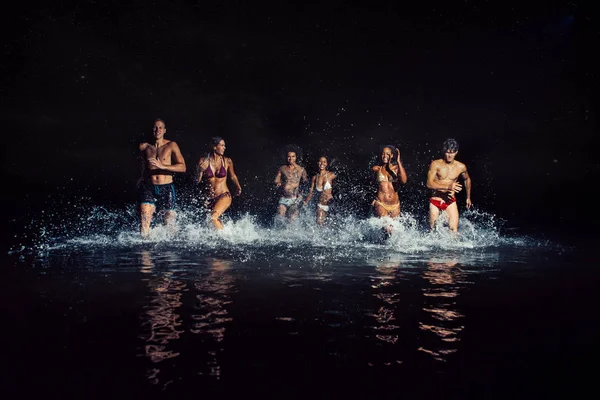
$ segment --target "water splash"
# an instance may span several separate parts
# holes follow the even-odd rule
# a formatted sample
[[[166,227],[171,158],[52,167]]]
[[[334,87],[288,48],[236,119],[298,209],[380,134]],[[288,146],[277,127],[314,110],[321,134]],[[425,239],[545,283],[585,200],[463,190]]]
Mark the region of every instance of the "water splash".
[[[315,212],[311,207],[303,209],[296,222],[280,224],[260,222],[259,217],[248,213],[234,218],[226,215],[224,219],[224,229],[220,231],[213,230],[206,212],[184,210],[178,213],[176,231],[172,232],[160,224],[160,218],[155,218],[150,236],[144,239],[139,235],[137,208],[133,204],[122,210],[80,204],[60,213],[42,213],[43,217],[31,221],[21,243],[11,252],[22,254],[26,253],[41,254],[58,250],[81,250],[115,248],[127,249],[138,246],[163,247],[200,252],[226,254],[240,261],[263,260],[328,261],[381,260],[392,255],[414,256],[433,251],[486,251],[501,247],[539,247],[545,245],[527,237],[500,235],[501,227],[495,216],[481,211],[471,210],[462,214],[459,225],[459,235],[452,235],[442,217],[439,221],[431,233],[424,225],[424,219],[405,211],[399,219],[367,217],[360,218],[352,214],[345,215],[333,214],[325,227],[321,227],[315,224]],[[385,239],[382,231],[385,226],[392,226],[392,234]]]

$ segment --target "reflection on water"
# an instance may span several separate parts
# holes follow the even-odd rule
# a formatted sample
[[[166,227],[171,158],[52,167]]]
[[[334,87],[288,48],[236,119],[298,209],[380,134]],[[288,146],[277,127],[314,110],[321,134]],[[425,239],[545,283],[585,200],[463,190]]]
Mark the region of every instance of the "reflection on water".
[[[149,252],[144,250],[141,254],[141,272],[151,275],[148,281],[148,286],[150,293],[147,305],[144,307],[145,311],[143,326],[146,332],[139,337],[145,342],[145,354],[153,364],[159,364],[166,360],[177,358],[181,354],[173,349],[175,343],[181,336],[183,332],[181,318],[177,311],[182,305],[181,297],[186,285],[185,281],[177,280],[174,271],[166,271],[159,274]],[[159,384],[159,377],[160,369],[158,365],[150,369],[148,376],[150,381],[155,384]]]
[[[382,349],[372,355],[379,360],[383,360],[383,365],[389,365],[393,362],[402,364],[402,360],[397,360],[395,355],[399,353],[398,349],[391,350],[390,346],[396,345],[398,341],[401,321],[397,320],[397,308],[401,300],[398,291],[398,285],[396,280],[400,270],[400,266],[398,262],[382,263],[376,266],[375,270],[377,274],[371,278],[371,287],[373,290],[373,294],[377,301],[375,308],[375,312],[369,315],[375,319],[375,324],[372,328],[372,334]],[[374,366],[376,361],[369,361],[369,365]],[[384,354],[390,354],[394,358],[390,362],[390,357]]]
[[[226,329],[232,320],[226,306],[232,303],[231,295],[234,290],[234,280],[230,272],[232,265],[231,261],[211,258],[207,259],[208,267],[208,273],[202,275],[194,281],[194,286],[197,291],[196,299],[198,300],[194,307],[192,318],[194,322],[190,331],[195,334],[200,336],[208,354],[207,366],[209,375],[217,379],[221,377],[221,368],[218,357],[224,348],[222,342],[224,338]]]
[[[378,325],[373,328],[379,333],[375,335],[377,339],[393,344],[397,341],[398,337],[397,332],[399,326],[395,323],[396,319],[394,316],[395,304],[399,302],[399,293],[390,292],[386,289],[393,287],[395,275],[399,268],[399,265],[381,265],[376,267],[376,270],[379,274],[373,280],[372,288],[377,290],[374,296],[383,302],[377,313],[373,315]]]
[[[140,337],[144,342],[144,354],[152,364],[147,375],[151,384],[161,384],[163,388],[182,376],[181,371],[182,365],[186,365],[186,374],[207,375],[214,379],[219,379],[222,373],[218,355],[224,350],[223,344],[226,328],[232,320],[226,307],[232,303],[231,296],[234,290],[234,280],[230,273],[232,262],[209,257],[193,267],[176,268],[179,261],[178,256],[172,253],[153,255],[147,251],[141,251],[141,272],[148,277],[149,296],[142,315],[144,332]],[[190,333],[200,339],[201,346],[189,346],[191,337]],[[190,279],[193,283],[194,298],[185,294],[190,290],[187,283]]]
[[[240,261],[223,249],[185,251],[160,243],[147,243],[125,251],[88,252],[52,254],[27,271],[18,263],[9,278],[17,282],[7,305],[17,343],[34,348],[24,355],[13,350],[7,359],[23,371],[23,382],[36,374],[48,376],[47,381],[57,382],[80,371],[82,376],[92,372],[100,383],[115,381],[115,389],[168,391],[172,397],[197,389],[199,395],[211,398],[231,398],[206,395],[211,388],[220,394],[233,386],[252,394],[252,384],[277,394],[286,388],[304,386],[308,391],[322,383],[339,397],[338,389],[362,382],[370,389],[404,395],[402,384],[414,384],[415,392],[437,377],[447,383],[466,376],[491,388],[497,383],[492,378],[496,371],[480,369],[483,362],[492,356],[509,369],[528,346],[530,360],[518,371],[543,370],[550,360],[540,358],[548,343],[562,339],[542,328],[553,323],[550,312],[536,315],[533,307],[563,311],[559,323],[573,323],[571,312],[590,299],[576,296],[575,285],[595,283],[590,279],[562,282],[575,274],[552,271],[544,262],[554,253],[534,253],[529,260],[513,248],[494,251],[446,251],[408,256],[375,248],[378,255],[355,263],[321,262],[320,257],[336,250],[298,247],[292,248],[303,261],[277,258],[282,247],[251,248],[266,261]],[[52,369],[49,374],[39,374],[39,361],[65,355],[73,367]],[[30,329],[38,321],[52,327],[56,334],[47,340]],[[504,307],[493,314],[471,305],[475,302]],[[529,333],[521,337],[506,334],[514,325]],[[33,316],[26,320],[11,319],[11,313]],[[582,323],[572,339],[578,339],[586,328]],[[109,372],[105,367],[109,359],[114,367]],[[74,346],[63,347],[63,343],[77,343],[77,351]],[[522,296],[504,296],[507,290]],[[61,382],[66,391],[71,381]],[[87,389],[97,386],[83,382]],[[562,360],[552,367],[562,368]],[[548,335],[539,343],[540,334]],[[591,334],[584,336],[586,345]]]
[[[460,322],[464,317],[457,308],[457,297],[460,291],[466,283],[465,279],[466,275],[462,270],[457,260],[442,260],[433,259],[428,262],[422,276],[427,285],[422,290],[424,298],[422,319],[419,323],[419,327],[426,335],[423,339],[423,344],[417,349],[430,355],[437,361],[447,361],[447,355],[457,352],[457,343],[460,339],[460,334],[464,327]]]

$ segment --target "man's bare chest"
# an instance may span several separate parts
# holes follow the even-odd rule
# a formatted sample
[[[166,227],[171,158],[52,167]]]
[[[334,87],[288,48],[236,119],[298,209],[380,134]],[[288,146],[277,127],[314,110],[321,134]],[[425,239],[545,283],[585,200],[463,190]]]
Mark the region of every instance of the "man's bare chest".
[[[302,169],[298,168],[290,169],[291,168],[287,168],[283,170],[283,174],[285,178],[288,182],[298,182],[300,179],[302,175]]]
[[[145,151],[145,158],[147,159],[151,159],[156,158],[162,160],[170,160],[171,154],[172,153],[170,148],[166,145],[159,147],[158,148],[154,146],[148,146]]]
[[[460,169],[456,166],[450,166],[442,165],[442,166],[438,168],[437,177],[440,180],[455,180],[459,177],[460,173]]]

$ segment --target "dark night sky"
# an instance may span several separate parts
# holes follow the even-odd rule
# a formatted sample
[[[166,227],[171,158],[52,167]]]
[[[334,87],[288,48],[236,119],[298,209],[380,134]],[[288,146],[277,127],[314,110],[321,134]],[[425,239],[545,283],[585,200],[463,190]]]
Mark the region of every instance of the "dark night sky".
[[[249,2],[121,2],[81,1],[74,5],[24,3],[6,19],[2,63],[2,122],[9,145],[4,147],[5,175],[30,198],[44,198],[57,187],[72,191],[73,187],[101,201],[135,202],[133,184],[138,171],[135,159],[135,146],[151,128],[153,119],[159,115],[167,121],[167,137],[178,142],[191,170],[213,134],[222,134],[249,198],[265,196],[279,161],[279,148],[290,141],[302,145],[310,163],[321,151],[336,157],[349,173],[366,170],[380,144],[392,142],[401,146],[410,181],[415,191],[424,183],[427,166],[447,136],[455,137],[462,143],[459,158],[468,164],[474,182],[473,201],[511,218],[534,218],[536,205],[571,223],[585,216],[579,200],[594,190],[588,186],[599,174],[596,93],[597,79],[598,19],[589,6],[578,2],[534,3],[506,1],[418,2],[329,2],[317,6],[288,2],[259,6]]]

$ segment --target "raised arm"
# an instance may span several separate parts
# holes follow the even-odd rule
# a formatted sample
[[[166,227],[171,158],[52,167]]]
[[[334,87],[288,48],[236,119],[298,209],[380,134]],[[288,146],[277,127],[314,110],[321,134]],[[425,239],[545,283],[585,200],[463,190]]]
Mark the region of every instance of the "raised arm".
[[[466,205],[467,209],[470,209],[472,205],[471,196],[471,180],[467,170],[466,165],[464,170],[461,174],[462,179],[463,179],[466,190],[466,197],[467,195],[466,201]]]
[[[229,177],[236,187],[236,191],[235,195],[238,196],[241,194],[242,190],[237,175],[235,174],[234,167],[233,163],[231,159],[227,158],[226,160],[229,165],[228,170]]]
[[[316,175],[312,177],[308,194],[307,195],[303,202],[303,205],[306,206],[311,199],[312,198],[317,176]]]
[[[399,148],[396,148],[397,156],[398,173],[399,181],[400,183],[405,184],[407,183],[407,175],[401,161],[400,152]]]

